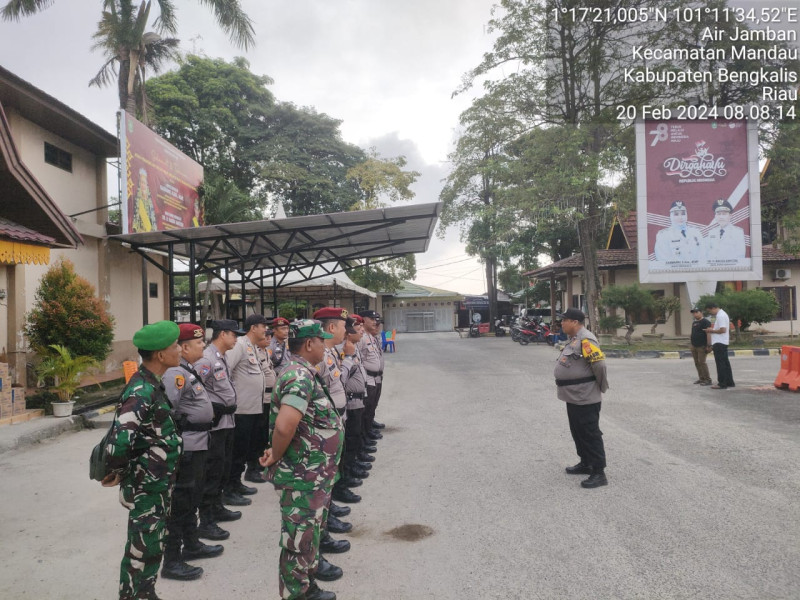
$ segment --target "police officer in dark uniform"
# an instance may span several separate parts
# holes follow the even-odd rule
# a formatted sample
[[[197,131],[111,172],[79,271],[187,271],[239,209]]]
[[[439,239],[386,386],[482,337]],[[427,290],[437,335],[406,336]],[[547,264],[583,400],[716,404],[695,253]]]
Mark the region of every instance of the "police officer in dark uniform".
[[[565,469],[568,474],[588,474],[589,478],[581,482],[583,488],[593,488],[608,485],[605,473],[606,459],[599,419],[602,395],[608,388],[605,358],[594,335],[584,327],[585,316],[583,312],[573,307],[561,314],[562,330],[570,337],[557,361],[554,373],[557,388],[558,398],[566,402],[570,430],[581,462]]]
[[[197,324],[180,324],[178,342],[181,347],[180,366],[168,369],[162,379],[168,397],[173,406],[173,416],[183,437],[184,449],[178,468],[176,484],[172,498],[171,513],[166,522],[167,534],[165,540],[164,562],[161,573],[162,577],[181,580],[199,579],[203,572],[202,568],[186,564],[187,560],[216,557],[224,551],[223,545],[206,545],[200,541],[197,532],[197,513],[203,493],[208,442],[213,416],[211,401],[201,381],[191,365],[202,357],[205,345],[204,330]]]

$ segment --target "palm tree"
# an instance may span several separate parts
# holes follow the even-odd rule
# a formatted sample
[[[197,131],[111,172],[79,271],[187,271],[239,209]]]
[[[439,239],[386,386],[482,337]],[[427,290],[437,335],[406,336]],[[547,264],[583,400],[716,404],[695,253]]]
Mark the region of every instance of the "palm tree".
[[[144,89],[146,66],[157,72],[167,60],[175,58],[179,40],[170,37],[162,38],[160,34],[173,34],[178,31],[174,0],[155,0],[161,13],[155,22],[156,32],[145,32],[152,0],[142,0],[137,10],[133,0],[102,0],[102,14],[95,36],[94,48],[103,49],[108,60],[89,84],[99,86],[106,85],[112,81],[112,74],[117,77],[120,102],[120,107],[133,114],[138,114],[146,121],[146,100]],[[245,49],[254,44],[254,32],[251,21],[241,8],[241,0],[198,0],[212,9],[221,28],[228,33],[233,43]],[[0,11],[0,17],[7,21],[17,20],[47,9],[56,0],[9,0]]]
[[[95,77],[89,82],[90,86],[103,86],[109,84],[113,77],[117,79],[120,106],[131,114],[139,116],[147,124],[147,102],[144,84],[147,66],[157,73],[166,61],[177,58],[178,38],[163,38],[156,32],[144,32],[149,18],[151,2],[143,0],[136,11],[132,0],[105,0],[105,9],[97,30],[94,35],[95,43],[92,49],[102,49],[108,58]]]

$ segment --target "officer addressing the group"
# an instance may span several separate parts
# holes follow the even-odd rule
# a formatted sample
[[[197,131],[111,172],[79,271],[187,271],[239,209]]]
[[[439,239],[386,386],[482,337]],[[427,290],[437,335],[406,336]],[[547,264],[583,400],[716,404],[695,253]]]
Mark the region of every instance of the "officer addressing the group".
[[[605,474],[606,458],[599,422],[602,395],[608,388],[605,357],[595,336],[584,327],[585,314],[578,309],[570,308],[560,315],[563,332],[569,336],[569,340],[561,352],[554,371],[558,398],[566,402],[570,430],[580,462],[565,469],[568,474],[588,474],[589,478],[581,482],[583,488],[594,488],[607,485],[607,479]]]

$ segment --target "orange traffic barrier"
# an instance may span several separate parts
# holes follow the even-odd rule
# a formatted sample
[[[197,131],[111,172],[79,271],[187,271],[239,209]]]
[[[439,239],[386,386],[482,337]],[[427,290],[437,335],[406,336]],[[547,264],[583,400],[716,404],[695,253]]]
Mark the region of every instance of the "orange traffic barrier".
[[[137,372],[138,368],[138,363],[135,361],[123,361],[123,370],[126,383],[129,381],[133,374]]]
[[[774,382],[775,387],[781,389],[787,389],[791,391],[798,391],[800,388],[800,347],[788,346],[782,346],[781,351],[781,367]]]

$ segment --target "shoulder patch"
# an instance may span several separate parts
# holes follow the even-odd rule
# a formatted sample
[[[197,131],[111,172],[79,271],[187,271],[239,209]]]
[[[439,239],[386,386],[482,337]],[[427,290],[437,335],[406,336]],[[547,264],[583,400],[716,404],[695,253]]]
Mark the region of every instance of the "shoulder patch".
[[[331,356],[327,356],[326,359],[326,363],[328,366],[332,366],[334,362],[333,358]]]
[[[185,383],[185,380],[184,376],[179,374],[175,376],[175,385],[178,390],[182,389]]]
[[[200,370],[199,375],[202,377],[206,377],[204,376],[208,375],[211,370],[211,367],[207,365],[203,365]]]
[[[593,343],[588,339],[583,339],[581,343],[582,347],[582,355],[590,364],[605,359],[604,355],[600,348]]]

